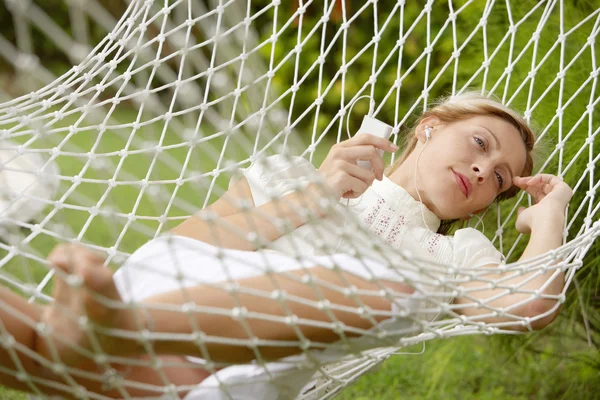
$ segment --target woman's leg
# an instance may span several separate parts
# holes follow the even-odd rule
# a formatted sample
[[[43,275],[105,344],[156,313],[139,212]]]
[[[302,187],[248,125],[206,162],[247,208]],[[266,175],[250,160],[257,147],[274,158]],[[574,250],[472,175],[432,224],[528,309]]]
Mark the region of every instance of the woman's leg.
[[[19,349],[34,349],[36,334],[33,326],[39,321],[41,312],[40,308],[27,302],[21,297],[4,287],[0,287],[0,384],[19,390],[32,390],[27,381],[18,380],[15,374],[22,371],[28,375],[39,375],[39,368],[33,360],[22,353]]]
[[[147,346],[151,345],[156,355],[188,355],[225,363],[244,363],[254,361],[257,350],[265,360],[275,359],[304,352],[307,340],[317,346],[366,333],[381,321],[394,316],[391,307],[399,298],[408,296],[415,290],[405,283],[382,280],[373,282],[352,273],[330,267],[317,266],[304,269],[299,268],[296,259],[284,255],[248,253],[228,259],[228,268],[248,271],[249,276],[237,279],[238,288],[234,296],[228,289],[217,285],[199,283],[195,285],[162,293],[138,303],[134,306],[123,301],[109,270],[81,260],[66,261],[56,258],[53,264],[78,266],[72,272],[84,283],[79,287],[71,287],[58,278],[56,284],[64,286],[53,307],[44,313],[43,319],[53,326],[59,335],[53,335],[51,344],[38,340],[37,351],[49,355],[52,348],[57,349],[66,364],[77,365],[83,361],[81,354],[65,343],[77,343],[80,348],[94,350],[88,332],[77,323],[78,318],[86,317],[93,323],[90,330],[105,353],[125,357],[137,357],[148,353]],[[264,261],[264,256],[269,258],[268,263],[288,272],[253,275],[251,266]],[[359,270],[364,267],[363,262],[348,256],[340,256],[336,261],[350,270]],[[199,268],[214,269],[214,258],[209,254],[198,254],[193,265]],[[241,321],[231,313],[236,308],[249,315]],[[368,269],[374,274],[386,267],[372,262]],[[200,332],[209,339],[220,339],[201,341],[193,338]],[[303,323],[289,324],[290,316],[295,316]],[[355,287],[356,295],[347,295],[345,289]],[[272,297],[276,291],[285,294],[283,299]],[[151,330],[150,338],[146,340],[141,332]],[[254,346],[257,339],[269,344]],[[183,304],[191,307],[190,311],[183,309]],[[322,307],[324,301],[330,303],[329,307]],[[323,263],[332,262],[327,258],[322,258]],[[310,278],[311,284],[305,284],[305,278]],[[73,317],[67,318],[65,308]],[[66,339],[61,343],[60,336]]]
[[[30,304],[23,298],[4,287],[0,287],[0,385],[24,391],[69,397],[73,393],[74,385],[80,385],[89,391],[101,394],[108,397],[124,398],[124,389],[130,397],[148,397],[162,395],[161,386],[172,384],[176,386],[194,386],[211,374],[200,368],[185,366],[190,364],[182,357],[159,357],[164,367],[159,371],[152,368],[148,357],[137,358],[147,362],[146,365],[128,367],[124,365],[113,364],[109,366],[121,375],[126,381],[122,387],[108,388],[104,383],[105,366],[99,366],[88,359],[82,358],[72,365],[76,365],[77,369],[96,375],[96,379],[85,379],[74,374],[68,377],[52,373],[51,369],[30,357],[27,352],[36,353],[42,343],[42,347],[46,349],[45,357],[51,360],[48,343],[39,337],[33,327],[41,321],[55,328],[60,327],[65,318],[65,306],[77,311],[76,299],[72,294],[72,288],[59,278],[55,280],[54,294],[57,306],[43,307]],[[102,264],[101,260],[91,253],[85,252],[71,255],[72,261],[77,262],[85,269],[92,264]],[[66,247],[50,256],[56,261],[61,261]],[[93,269],[100,273],[97,277],[102,280],[102,271],[111,276],[109,271],[101,267]],[[68,266],[63,262],[60,266],[65,272]],[[59,333],[65,334],[64,330],[58,329]],[[179,395],[183,397],[185,393],[180,391]],[[21,380],[16,377],[26,377]]]

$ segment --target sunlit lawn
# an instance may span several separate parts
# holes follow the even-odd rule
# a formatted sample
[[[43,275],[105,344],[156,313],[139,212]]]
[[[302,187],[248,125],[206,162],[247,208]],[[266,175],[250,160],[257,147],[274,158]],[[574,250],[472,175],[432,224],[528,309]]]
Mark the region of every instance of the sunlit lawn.
[[[397,355],[386,361],[379,371],[362,377],[356,384],[343,392],[340,398],[347,400],[408,400],[433,399],[437,400],[454,399],[481,400],[543,400],[566,399],[588,400],[597,399],[599,374],[591,365],[570,363],[569,358],[585,355],[585,349],[571,350],[556,348],[550,343],[546,344],[547,350],[556,354],[537,354],[515,348],[514,343],[508,351],[497,338],[481,337],[465,337],[431,342],[427,344],[425,353],[421,355]],[[0,400],[26,400],[26,395],[0,389]],[[413,352],[421,352],[421,345],[406,350]],[[528,341],[527,336],[515,340],[522,343]]]

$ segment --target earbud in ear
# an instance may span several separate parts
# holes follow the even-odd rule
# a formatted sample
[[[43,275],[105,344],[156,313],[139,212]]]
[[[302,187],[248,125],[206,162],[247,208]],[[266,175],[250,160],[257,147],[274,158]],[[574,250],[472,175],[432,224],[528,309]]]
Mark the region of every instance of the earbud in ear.
[[[432,128],[428,126],[425,127],[425,132],[426,140],[429,140],[431,138],[431,134]]]

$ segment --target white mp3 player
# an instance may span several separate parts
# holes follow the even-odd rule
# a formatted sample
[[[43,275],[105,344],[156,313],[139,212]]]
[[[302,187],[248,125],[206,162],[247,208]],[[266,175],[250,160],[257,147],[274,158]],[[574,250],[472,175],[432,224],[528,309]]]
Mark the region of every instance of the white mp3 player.
[[[361,126],[356,134],[369,134],[383,138],[388,140],[392,134],[393,127],[371,116],[365,115],[362,122]],[[366,160],[358,160],[357,165],[363,168],[367,169],[371,169],[371,163]],[[378,150],[379,154],[383,156],[383,150]]]

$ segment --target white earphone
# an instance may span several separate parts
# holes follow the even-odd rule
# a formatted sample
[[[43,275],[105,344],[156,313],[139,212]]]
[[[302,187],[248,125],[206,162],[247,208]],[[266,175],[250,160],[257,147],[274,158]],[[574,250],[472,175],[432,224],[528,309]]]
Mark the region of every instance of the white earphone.
[[[432,128],[428,126],[425,126],[425,132],[426,140],[429,140],[431,138],[431,134]]]

